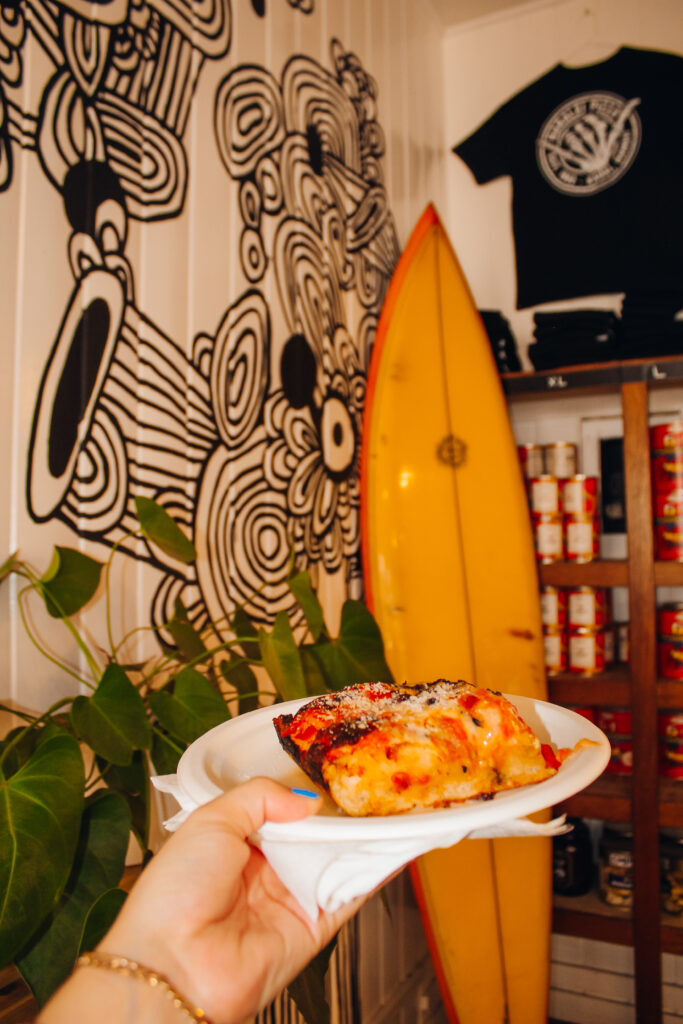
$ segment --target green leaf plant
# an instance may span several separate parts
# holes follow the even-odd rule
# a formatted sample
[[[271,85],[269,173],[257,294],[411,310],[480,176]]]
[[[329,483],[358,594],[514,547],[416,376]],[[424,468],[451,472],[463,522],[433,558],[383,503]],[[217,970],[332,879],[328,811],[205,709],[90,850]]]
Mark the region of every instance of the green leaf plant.
[[[156,635],[160,652],[142,665],[122,664],[111,634],[109,580],[114,548],[105,564],[69,547],[55,547],[50,565],[42,577],[15,552],[0,567],[0,582],[15,575],[20,582],[18,605],[28,637],[53,664],[56,657],[43,645],[24,604],[29,593],[37,594],[48,617],[60,620],[77,646],[87,674],[56,661],[82,692],[34,715],[0,704],[0,708],[23,721],[0,740],[0,968],[14,962],[41,1007],[70,972],[79,953],[100,941],[126,900],[121,886],[131,835],[139,846],[142,865],[153,855],[149,838],[151,775],[173,773],[185,748],[206,731],[232,717],[268,703],[336,691],[351,683],[391,679],[378,626],[363,602],[348,599],[343,605],[339,635],[332,637],[308,573],[291,570],[288,583],[306,624],[294,630],[286,613],[278,613],[270,630],[253,624],[243,607],[234,608],[225,631],[212,624],[197,632],[180,600],[170,621]],[[150,498],[136,498],[139,533],[149,546],[186,565],[195,561],[195,548],[167,512]],[[325,950],[288,988],[307,1024],[317,1024],[330,1018],[323,990],[330,949]],[[107,614],[107,642],[103,647],[87,643],[77,625],[77,615],[97,597],[103,577]]]

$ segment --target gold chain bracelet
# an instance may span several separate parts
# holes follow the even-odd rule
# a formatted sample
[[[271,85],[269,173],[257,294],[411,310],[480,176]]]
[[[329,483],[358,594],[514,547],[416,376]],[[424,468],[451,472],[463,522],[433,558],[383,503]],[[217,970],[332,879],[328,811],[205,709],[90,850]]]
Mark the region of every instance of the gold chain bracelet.
[[[182,997],[173,987],[164,976],[133,960],[119,955],[89,952],[80,956],[76,962],[76,967],[94,967],[107,969],[145,982],[151,986],[159,988],[169,999],[175,1008],[187,1016],[190,1020],[204,1024],[211,1024],[202,1009],[194,1006]]]

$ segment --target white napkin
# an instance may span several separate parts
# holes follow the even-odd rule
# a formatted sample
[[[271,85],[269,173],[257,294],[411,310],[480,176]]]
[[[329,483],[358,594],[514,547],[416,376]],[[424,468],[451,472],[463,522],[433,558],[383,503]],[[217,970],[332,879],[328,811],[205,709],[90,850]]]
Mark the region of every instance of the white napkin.
[[[512,818],[490,826],[466,831],[450,828],[426,836],[366,841],[356,839],[309,841],[294,840],[282,835],[282,827],[276,823],[266,823],[250,839],[262,852],[285,886],[292,892],[311,919],[317,919],[319,909],[333,911],[353,899],[371,892],[390,876],[415,858],[433,849],[450,847],[466,838],[493,838],[507,836],[554,836],[569,830],[563,815],[545,823],[535,823],[526,818]],[[168,831],[175,831],[197,805],[183,788],[176,775],[154,776],[152,780],[157,789],[174,797],[180,806],[180,811],[163,824]]]
[[[268,820],[249,840],[261,851],[278,877],[296,898],[313,922],[317,917],[318,909],[334,910],[358,896],[364,896],[378,887],[396,871],[427,851],[453,846],[465,839],[493,839],[503,836],[559,836],[569,828],[563,815],[547,822],[538,823],[527,818],[512,818],[485,827],[466,830],[450,827],[426,836],[368,841],[355,839],[310,841],[294,840],[282,832],[288,827]],[[163,824],[168,831],[175,831],[198,805],[184,790],[177,775],[156,775],[152,780],[160,792],[173,796],[181,809]]]

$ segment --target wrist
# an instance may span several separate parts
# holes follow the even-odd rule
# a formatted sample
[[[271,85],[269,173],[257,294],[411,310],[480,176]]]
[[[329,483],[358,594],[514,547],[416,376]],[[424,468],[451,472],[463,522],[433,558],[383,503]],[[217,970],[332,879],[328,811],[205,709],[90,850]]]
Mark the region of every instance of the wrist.
[[[78,967],[41,1011],[37,1024],[73,1024],[73,1020],[95,1018],[102,1024],[117,1024],[143,1021],[147,1024],[187,1024],[187,1017],[183,1017],[162,992],[132,976],[112,971]]]

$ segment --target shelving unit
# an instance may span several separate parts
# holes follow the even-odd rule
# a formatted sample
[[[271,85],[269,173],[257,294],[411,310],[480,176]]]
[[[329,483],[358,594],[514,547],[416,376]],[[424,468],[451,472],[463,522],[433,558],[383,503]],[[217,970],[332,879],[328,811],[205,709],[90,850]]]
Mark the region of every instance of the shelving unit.
[[[677,918],[660,914],[659,831],[662,827],[683,827],[683,783],[659,778],[657,718],[659,709],[683,707],[683,682],[658,679],[656,651],[656,586],[683,586],[683,563],[655,563],[650,481],[648,406],[650,389],[683,385],[683,357],[556,369],[551,372],[507,374],[502,377],[509,402],[528,401],[538,397],[619,394],[624,427],[624,455],[627,528],[627,557],[623,560],[603,560],[585,564],[559,563],[539,567],[540,582],[560,586],[585,585],[628,588],[630,613],[630,663],[600,675],[600,682],[564,675],[549,679],[549,698],[557,704],[630,707],[633,718],[633,774],[629,777],[605,775],[562,807],[569,815],[613,821],[632,821],[634,833],[634,887],[632,912],[614,911],[592,894],[584,898],[557,900],[553,925],[557,932],[634,946],[636,1016],[640,1024],[660,1024],[662,1017],[661,952],[683,954],[683,927]]]

